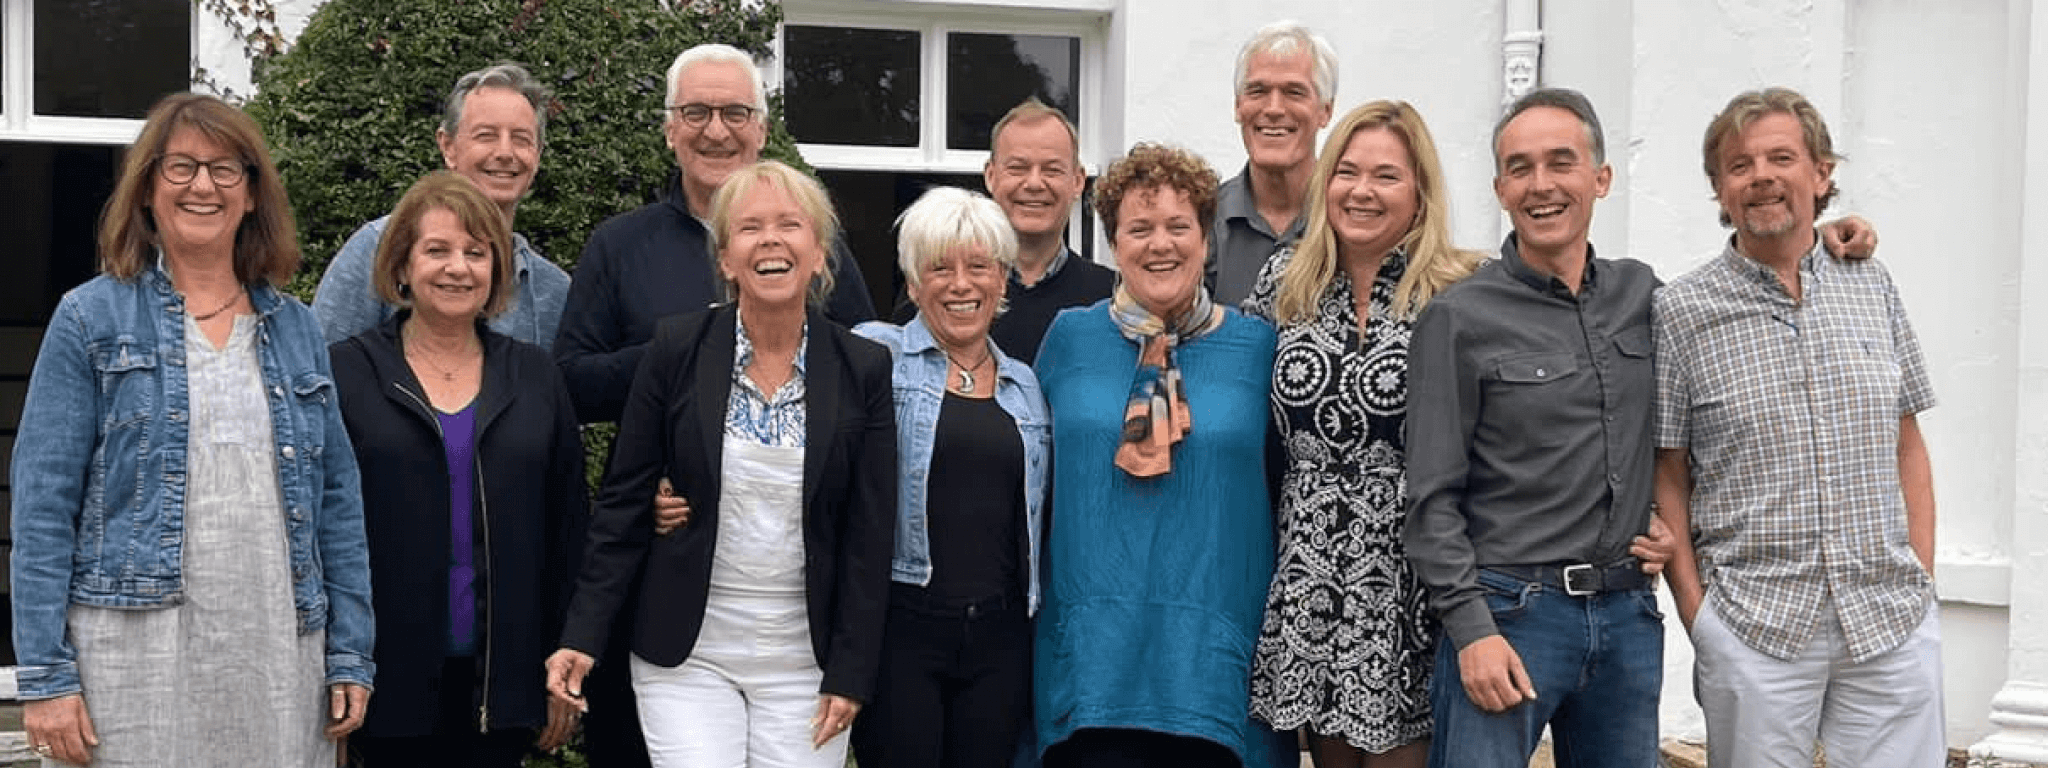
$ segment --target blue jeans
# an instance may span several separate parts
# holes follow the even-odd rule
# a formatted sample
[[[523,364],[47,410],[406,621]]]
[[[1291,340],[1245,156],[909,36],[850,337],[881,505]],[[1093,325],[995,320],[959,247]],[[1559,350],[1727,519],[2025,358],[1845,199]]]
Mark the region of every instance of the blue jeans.
[[[1499,631],[1520,657],[1538,697],[1500,714],[1487,713],[1473,704],[1462,687],[1457,650],[1448,636],[1440,638],[1431,693],[1436,722],[1429,763],[1431,768],[1522,768],[1527,766],[1547,724],[1551,727],[1555,764],[1561,768],[1652,768],[1658,761],[1658,702],[1661,689],[1663,625],[1652,588],[1573,597],[1554,587],[1518,580],[1482,568],[1478,578]]]

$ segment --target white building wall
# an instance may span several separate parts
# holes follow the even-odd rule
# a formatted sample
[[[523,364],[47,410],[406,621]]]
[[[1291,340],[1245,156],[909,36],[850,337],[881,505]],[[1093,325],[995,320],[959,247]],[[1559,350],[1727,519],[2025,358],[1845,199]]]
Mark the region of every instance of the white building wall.
[[[2044,237],[2024,235],[2023,206],[2048,186],[2040,122],[2048,65],[2040,4],[2030,0],[1831,0],[1671,3],[1658,0],[1571,0],[1544,4],[1544,84],[1579,87],[1601,108],[1618,184],[1596,213],[1594,240],[1605,255],[1635,255],[1673,277],[1717,250],[1723,237],[1700,165],[1699,139],[1707,121],[1736,91],[1768,85],[1787,85],[1810,95],[1828,119],[1847,161],[1836,173],[1844,191],[1834,211],[1863,214],[1883,233],[1879,255],[1896,276],[1927,355],[1942,405],[1922,419],[1932,449],[1940,511],[1938,577],[1943,607],[1950,743],[1966,747],[1991,732],[1990,701],[2009,675],[2007,616],[2015,585],[2029,586],[2011,567],[2015,553],[2041,560],[2048,541],[2013,541],[2014,514],[2042,515],[2048,472],[2024,457],[2041,457],[2048,416],[2019,410],[2023,382],[2040,390],[2039,356],[2023,373],[2021,341],[2048,335],[2038,308],[2023,321],[2021,280],[2039,277]],[[1490,132],[1502,95],[1500,42],[1506,0],[1263,0],[965,0],[971,5],[1099,11],[1106,26],[1102,121],[1088,129],[1103,146],[1124,147],[1137,140],[1169,140],[1202,152],[1227,178],[1245,161],[1232,115],[1231,81],[1236,49],[1257,26],[1284,17],[1301,21],[1327,34],[1341,56],[1337,113],[1375,97],[1408,99],[1429,119],[1450,178],[1454,230],[1461,246],[1492,250],[1504,230],[1490,189]],[[1672,620],[1662,714],[1666,736],[1698,737],[1702,730],[1690,693],[1690,648]],[[202,16],[197,36],[200,61],[230,85],[248,82],[238,46]],[[2048,683],[2048,650],[2025,633],[2019,653],[2039,680]],[[294,34],[317,0],[278,0],[282,24]],[[2017,527],[2040,536],[2040,524]]]

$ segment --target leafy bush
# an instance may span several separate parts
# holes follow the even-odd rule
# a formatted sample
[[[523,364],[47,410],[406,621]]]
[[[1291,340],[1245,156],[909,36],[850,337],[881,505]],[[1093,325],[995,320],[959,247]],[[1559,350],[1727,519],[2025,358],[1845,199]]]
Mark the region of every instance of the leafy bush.
[[[514,225],[550,259],[571,270],[589,232],[604,219],[653,200],[675,166],[660,132],[666,69],[679,52],[702,42],[724,42],[764,57],[782,16],[779,3],[738,0],[676,0],[672,11],[656,0],[331,0],[317,11],[290,51],[260,63],[256,95],[247,106],[270,140],[293,203],[307,260],[292,289],[307,300],[329,258],[362,223],[386,214],[415,179],[441,165],[433,138],[448,89],[464,73],[503,61],[520,62],[555,91],[539,173]],[[801,163],[774,104],[766,156]]]

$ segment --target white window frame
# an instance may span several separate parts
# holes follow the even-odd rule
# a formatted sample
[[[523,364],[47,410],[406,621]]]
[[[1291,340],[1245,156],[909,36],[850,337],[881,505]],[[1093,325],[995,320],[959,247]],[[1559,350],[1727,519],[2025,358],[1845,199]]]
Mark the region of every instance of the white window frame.
[[[42,115],[34,113],[34,0],[0,0],[0,35],[4,35],[5,54],[0,56],[0,87],[4,87],[4,95],[0,95],[0,141],[59,143],[95,145],[128,145],[137,137],[145,121],[138,118],[106,118]],[[193,3],[187,27],[188,51],[200,51],[197,19],[204,13]]]
[[[920,32],[920,92],[919,141],[915,147],[885,147],[798,143],[806,162],[820,169],[857,171],[980,174],[990,154],[985,150],[953,150],[947,146],[947,36],[951,33],[1063,36],[1080,40],[1080,55],[1076,99],[1083,126],[1098,125],[1113,117],[1105,113],[1104,89],[1109,18],[1115,0],[1044,0],[1027,9],[974,2],[939,4],[921,2],[862,0],[786,0],[784,25],[900,30]],[[762,72],[769,88],[779,90],[783,79],[783,38],[779,31],[773,43],[774,59]],[[1092,176],[1100,150],[1090,138],[1099,131],[1084,127],[1079,138],[1082,164]]]

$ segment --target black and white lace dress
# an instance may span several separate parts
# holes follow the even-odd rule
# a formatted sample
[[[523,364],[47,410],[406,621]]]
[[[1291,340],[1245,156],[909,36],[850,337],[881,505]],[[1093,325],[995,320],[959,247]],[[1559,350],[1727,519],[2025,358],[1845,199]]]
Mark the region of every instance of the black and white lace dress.
[[[1277,429],[1285,445],[1286,469],[1277,504],[1280,529],[1278,562],[1269,593],[1251,679],[1251,714],[1282,730],[1302,727],[1377,754],[1430,735],[1429,685],[1436,633],[1423,590],[1408,567],[1400,538],[1405,502],[1403,431],[1411,323],[1391,315],[1391,298],[1407,262],[1398,251],[1383,263],[1372,289],[1368,321],[1361,335],[1350,279],[1332,279],[1311,322],[1280,326],[1270,400]],[[1244,309],[1270,321],[1279,272],[1293,252],[1285,249],[1268,260]]]

